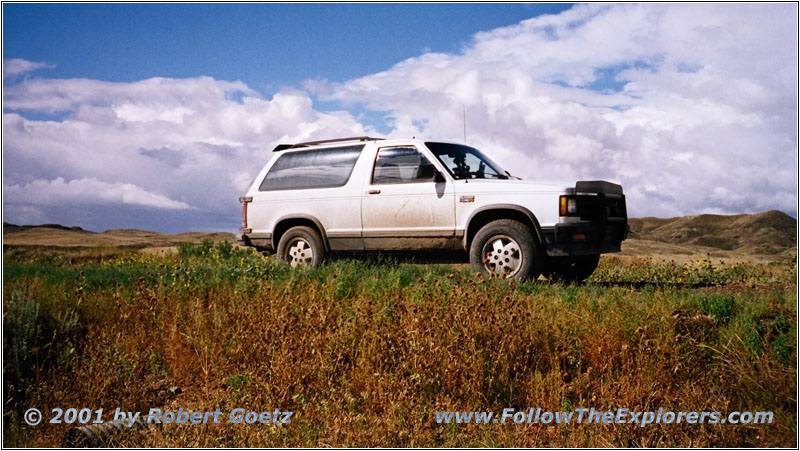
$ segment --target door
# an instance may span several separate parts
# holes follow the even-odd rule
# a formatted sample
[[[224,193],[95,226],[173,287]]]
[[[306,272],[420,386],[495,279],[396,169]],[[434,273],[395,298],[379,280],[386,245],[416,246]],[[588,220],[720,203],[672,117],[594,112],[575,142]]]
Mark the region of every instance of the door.
[[[366,184],[362,200],[362,226],[365,249],[385,250],[454,248],[455,244],[455,214],[454,191],[452,182],[444,179],[431,162],[415,146],[395,146],[378,149],[371,176]]]

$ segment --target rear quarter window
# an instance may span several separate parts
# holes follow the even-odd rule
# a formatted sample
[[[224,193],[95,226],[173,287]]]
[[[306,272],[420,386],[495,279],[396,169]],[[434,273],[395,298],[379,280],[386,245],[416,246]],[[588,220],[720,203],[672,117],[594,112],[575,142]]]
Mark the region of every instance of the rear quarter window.
[[[283,153],[269,170],[259,187],[259,191],[267,191],[301,189],[328,188],[344,186],[349,179],[355,164],[364,145]]]

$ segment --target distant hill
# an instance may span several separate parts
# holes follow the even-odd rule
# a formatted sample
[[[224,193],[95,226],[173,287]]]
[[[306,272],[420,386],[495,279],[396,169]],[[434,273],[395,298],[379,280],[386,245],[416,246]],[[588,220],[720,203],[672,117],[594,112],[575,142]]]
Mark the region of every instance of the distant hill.
[[[723,215],[703,215],[669,218],[630,218],[631,236],[623,244],[623,254],[657,256],[667,259],[677,256],[693,257],[698,255],[729,258],[746,255],[767,257],[771,258],[796,253],[797,220],[780,211],[773,210],[759,214]],[[235,234],[221,232],[213,233],[192,232],[177,234],[166,234],[130,229],[118,229],[97,233],[84,230],[79,227],[67,227],[56,224],[48,224],[36,226],[3,223],[3,245],[76,247],[121,246],[137,248],[170,247],[182,242],[199,242],[205,239],[235,242]]]
[[[734,215],[715,215],[707,214],[692,216],[669,218],[657,218],[649,217],[628,219],[632,233],[632,238],[673,244],[693,245],[752,254],[776,254],[784,252],[789,248],[796,247],[797,220],[780,211],[772,210],[763,213]]]
[[[235,241],[235,235],[231,233],[219,232],[210,233],[196,232],[189,232],[177,234],[167,234],[130,229],[116,229],[98,233],[84,230],[80,227],[66,227],[58,224],[32,225],[20,226],[3,222],[3,245],[34,246],[83,247],[112,246],[122,246],[135,248],[176,246],[180,242],[200,242],[205,239],[209,239],[213,241]]]
[[[28,225],[23,225],[21,226],[3,222],[3,234],[17,232],[34,228],[41,228],[54,229],[74,231],[84,231],[80,226],[67,227],[57,224]]]

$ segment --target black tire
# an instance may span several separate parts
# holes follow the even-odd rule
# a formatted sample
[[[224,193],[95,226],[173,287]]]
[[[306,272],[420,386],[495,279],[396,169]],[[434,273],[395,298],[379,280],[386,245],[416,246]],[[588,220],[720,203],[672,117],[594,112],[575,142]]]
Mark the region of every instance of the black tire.
[[[551,280],[569,283],[575,283],[583,281],[591,275],[598,265],[600,255],[585,255],[574,257],[557,257],[549,259],[548,264],[548,272]]]
[[[281,237],[277,247],[276,253],[278,258],[293,267],[303,266],[310,267],[316,267],[320,265],[324,257],[325,250],[320,235],[315,229],[305,226],[295,226],[286,231]]]
[[[474,270],[504,278],[525,279],[536,279],[541,272],[543,256],[531,229],[518,221],[503,219],[493,221],[487,224],[480,229],[472,240],[470,248],[470,262]]]

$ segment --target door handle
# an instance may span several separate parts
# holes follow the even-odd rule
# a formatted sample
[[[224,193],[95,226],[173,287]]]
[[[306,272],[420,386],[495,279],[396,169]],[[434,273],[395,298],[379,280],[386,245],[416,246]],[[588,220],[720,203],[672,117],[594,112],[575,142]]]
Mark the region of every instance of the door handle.
[[[372,189],[367,192],[369,194],[380,194],[381,190],[377,189]]]

